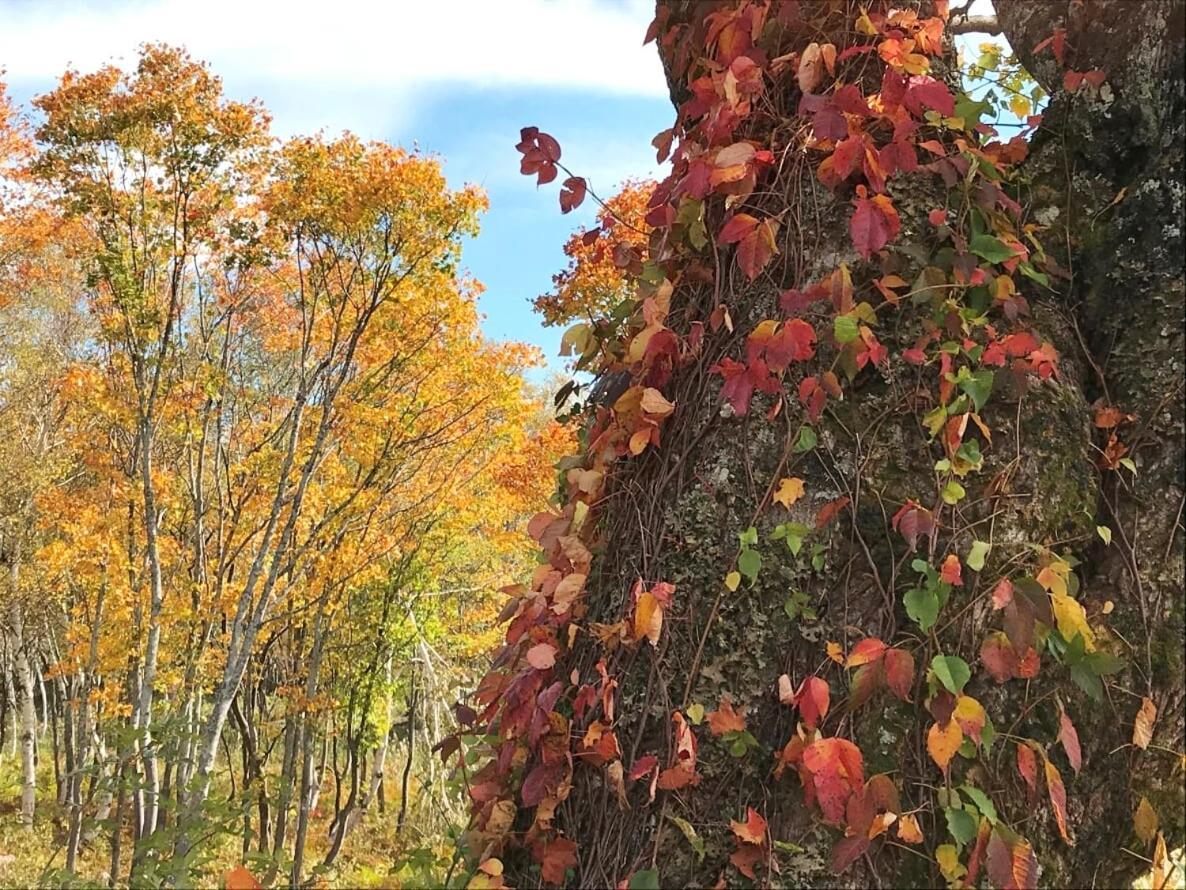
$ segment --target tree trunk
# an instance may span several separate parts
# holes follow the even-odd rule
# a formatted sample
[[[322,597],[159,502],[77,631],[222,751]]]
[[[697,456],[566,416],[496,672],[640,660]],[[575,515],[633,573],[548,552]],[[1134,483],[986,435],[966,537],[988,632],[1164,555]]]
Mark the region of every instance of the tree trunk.
[[[35,748],[36,744],[36,716],[34,698],[34,680],[24,619],[19,593],[20,567],[20,553],[15,544],[9,554],[9,620],[12,632],[12,648],[16,688],[19,695],[19,712],[20,716],[19,737],[21,763],[21,793],[20,822],[28,829],[32,830],[36,800]]]
[[[639,869],[658,869],[662,886],[707,886],[737,877],[728,859],[739,843],[728,825],[753,807],[770,821],[759,867],[766,883],[787,886],[927,886],[942,882],[932,852],[951,839],[932,790],[945,778],[928,756],[925,670],[935,655],[959,653],[974,669],[967,691],[982,703],[1002,736],[983,760],[953,762],[948,780],[990,789],[1002,823],[1017,827],[1035,848],[1042,886],[1124,886],[1147,865],[1126,852],[1139,799],[1152,802],[1171,849],[1183,843],[1183,783],[1173,768],[1183,747],[1183,309],[1183,2],[1094,0],[1081,4],[998,0],[1000,25],[1031,70],[1055,95],[1022,168],[1022,219],[1048,226],[1037,237],[1067,275],[1043,289],[1017,277],[1031,308],[1027,328],[1058,348],[1059,374],[1020,386],[1002,372],[981,416],[992,434],[981,473],[966,478],[969,498],[954,509],[939,499],[935,465],[945,452],[922,425],[921,388],[934,386],[898,358],[917,341],[932,304],[903,304],[878,320],[877,335],[890,352],[888,372],[856,372],[814,425],[817,446],[796,451],[805,418],[788,373],[785,392],[756,394],[745,417],[722,405],[721,376],[707,370],[724,358],[746,361],[743,340],[764,319],[783,319],[779,296],[826,279],[844,262],[867,299],[874,278],[892,272],[910,282],[932,260],[931,209],[947,205],[946,189],[928,172],[896,176],[888,188],[902,222],[896,257],[879,269],[852,250],[853,186],[824,187],[809,153],[777,140],[803,129],[795,73],[767,79],[763,101],[788,110],[780,122],[740,128],[721,144],[747,139],[774,150],[775,164],[744,211],[781,219],[778,257],[752,284],[731,261],[729,246],[709,247],[712,281],[677,278],[666,323],[681,337],[703,322],[704,351],[657,384],[676,409],[662,428],[662,445],[612,465],[581,629],[631,619],[633,582],[675,584],[658,643],[606,647],[584,632],[553,675],[597,687],[599,659],[617,683],[615,729],[625,767],[652,753],[663,769],[674,763],[672,711],[715,710],[729,696],[757,745],[738,757],[704,724],[696,726],[699,783],[648,800],[646,780],[628,785],[630,808],[617,812],[605,771],[578,757],[555,827],[580,845],[574,885],[611,886]],[[833,706],[821,729],[859,744],[866,776],[889,772],[923,827],[925,856],[903,853],[902,843],[874,847],[838,878],[827,863],[838,834],[803,799],[792,774],[773,779],[770,760],[795,734],[794,712],[777,695],[779,675],[830,677]],[[1040,548],[1076,556],[1080,601],[1100,641],[1125,660],[1097,705],[1071,682],[1059,656],[1044,655],[1037,677],[996,686],[976,660],[982,640],[1002,623],[987,598],[997,579],[1020,576]],[[837,640],[845,651],[867,636],[912,650],[918,670],[908,704],[881,692],[860,706],[849,700],[848,671],[828,664],[824,643]],[[659,0],[672,41],[659,29],[660,51],[677,105],[692,97],[681,72],[698,53],[720,4]],[[804,53],[809,43],[848,45],[862,6],[883,13],[893,4],[932,12],[932,3],[803,3],[801,26],[790,13],[780,54]],[[1076,846],[1062,842],[1048,803],[1034,808],[1013,764],[1017,739],[1039,739],[1063,773]],[[938,625],[921,639],[903,605],[916,557],[937,567],[950,552],[964,560],[963,577]],[[1095,401],[1136,416],[1120,433],[1137,472],[1101,470]],[[1066,27],[1067,69],[1106,71],[1108,91],[1065,94],[1062,68],[1031,51],[1058,27]],[[927,494],[937,506],[935,528],[909,553],[893,513]],[[760,573],[731,592],[721,581],[737,564],[739,535],[757,528]],[[1079,728],[1083,772],[1064,766],[1056,740],[1062,707]],[[1157,707],[1152,746],[1132,747],[1134,715],[1146,695]],[[800,477],[807,493],[787,509],[770,502],[780,477]],[[810,530],[800,552],[770,538],[776,524],[801,522]],[[986,564],[972,578],[966,555],[976,539],[993,544]],[[822,375],[836,351],[821,332],[818,356],[804,373]],[[719,198],[705,201],[710,234],[726,220]],[[709,317],[722,302],[733,325],[710,334]],[[571,729],[578,740],[601,711],[593,706]],[[841,503],[835,519],[815,528],[820,509]],[[815,620],[787,598],[804,593]],[[701,43],[690,51],[680,43],[689,32]],[[1095,527],[1112,529],[1107,547]]]

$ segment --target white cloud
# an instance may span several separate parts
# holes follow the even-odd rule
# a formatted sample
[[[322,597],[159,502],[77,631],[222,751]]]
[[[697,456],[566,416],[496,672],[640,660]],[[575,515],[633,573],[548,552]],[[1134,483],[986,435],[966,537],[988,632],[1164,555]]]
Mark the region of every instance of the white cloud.
[[[665,84],[654,47],[640,45],[654,6],[652,0],[263,0],[128,0],[104,3],[69,0],[24,3],[0,0],[4,23],[0,31],[0,61],[12,81],[52,83],[69,65],[88,71],[112,59],[131,61],[141,41],[161,41],[184,45],[221,75],[233,95],[265,94],[274,106],[278,86],[289,93],[291,108],[275,108],[281,132],[310,129],[302,113],[301,89],[321,109],[330,101],[345,107],[329,121],[320,112],[315,126],[338,127],[359,119],[361,109],[369,105],[375,136],[405,119],[422,89],[438,85],[567,87],[636,95],[665,95]]]

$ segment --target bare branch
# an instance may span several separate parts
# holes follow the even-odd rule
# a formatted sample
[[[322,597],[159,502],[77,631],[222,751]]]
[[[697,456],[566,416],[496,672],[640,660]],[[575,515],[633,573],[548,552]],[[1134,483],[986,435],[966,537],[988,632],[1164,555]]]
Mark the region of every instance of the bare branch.
[[[947,30],[952,34],[982,33],[993,35],[1001,35],[1001,27],[996,16],[967,16],[951,22]]]

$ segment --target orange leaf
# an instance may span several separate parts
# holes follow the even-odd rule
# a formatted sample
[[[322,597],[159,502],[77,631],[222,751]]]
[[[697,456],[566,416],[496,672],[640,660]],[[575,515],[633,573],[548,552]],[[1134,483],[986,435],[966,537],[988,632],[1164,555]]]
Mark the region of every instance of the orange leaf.
[[[735,711],[729,698],[722,696],[718,710],[708,713],[707,718],[710,730],[714,736],[720,736],[730,732],[741,732],[745,730],[744,709],[740,715]]]
[[[733,832],[740,841],[751,844],[764,844],[767,828],[767,820],[758,813],[753,807],[748,807],[746,822],[730,820],[730,824]]]
[[[250,871],[244,865],[239,865],[225,873],[224,880],[226,890],[261,890],[262,886]]]
[[[951,718],[942,728],[938,723],[933,724],[928,732],[927,743],[928,752],[937,765],[946,773],[950,762],[963,740],[963,734],[957,721]]]
[[[1068,832],[1067,823],[1066,792],[1059,771],[1049,760],[1045,760],[1045,772],[1049,796],[1060,835],[1067,844],[1073,846],[1074,842]]]
[[[924,838],[917,819],[913,814],[905,814],[900,819],[898,823],[897,834],[900,840],[910,844],[919,844],[923,842]]]

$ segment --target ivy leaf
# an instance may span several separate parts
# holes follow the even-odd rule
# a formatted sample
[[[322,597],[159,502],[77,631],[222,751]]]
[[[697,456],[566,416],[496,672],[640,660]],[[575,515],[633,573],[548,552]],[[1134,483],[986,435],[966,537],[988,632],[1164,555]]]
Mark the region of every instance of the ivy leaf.
[[[1014,253],[1013,249],[997,238],[987,234],[980,234],[973,237],[969,243],[969,250],[987,261],[991,263],[1000,263],[1013,257]]]
[[[859,325],[854,317],[847,315],[838,315],[834,320],[834,337],[837,343],[843,344],[851,342],[859,338]]]
[[[805,494],[805,487],[802,479],[795,477],[782,478],[772,499],[776,502],[789,509]]]
[[[966,810],[954,808],[946,808],[945,814],[948,830],[960,846],[964,846],[976,837],[977,823],[974,817]]]
[[[872,199],[868,199],[865,186],[858,186],[854,213],[850,221],[850,232],[854,246],[863,258],[867,260],[897,235],[900,229],[900,222],[897,212],[889,198],[884,195],[877,195]]]
[[[587,184],[585,178],[573,176],[565,180],[559,195],[560,206],[563,214],[567,214],[581,204],[586,196]]]
[[[972,399],[977,412],[981,410],[991,394],[995,373],[991,370],[985,369],[969,373],[959,384],[960,389]]]
[[[751,584],[754,583],[760,571],[762,562],[760,554],[756,550],[748,549],[743,549],[738,558],[738,570],[749,580]]]
[[[994,805],[989,797],[981,789],[967,785],[963,785],[960,790],[971,800],[982,815],[991,823],[995,824],[998,820],[997,812]]]
[[[949,764],[963,740],[963,734],[957,722],[953,719],[949,719],[947,723],[942,726],[938,723],[933,723],[928,732],[927,741],[927,750],[934,761],[945,774]]]
[[[931,664],[931,669],[935,676],[949,692],[956,695],[960,694],[971,676],[971,670],[968,664],[960,657],[939,655],[934,657]]]
[[[628,890],[660,890],[661,886],[658,870],[651,869],[637,871],[631,876],[627,885]]]
[[[799,436],[793,449],[794,453],[805,453],[815,447],[818,441],[817,435],[811,426],[805,424],[800,430]]]
[[[755,844],[759,845],[764,843],[767,829],[767,820],[752,807],[748,807],[746,821],[742,823],[731,819],[730,824],[733,833],[742,843]]]
[[[934,624],[937,618],[939,607],[938,598],[934,592],[929,589],[913,588],[904,595],[904,602],[908,616],[924,631],[929,630]]]
[[[967,558],[966,563],[970,569],[979,572],[984,568],[985,559],[991,548],[991,544],[981,541],[975,540],[972,545]]]

